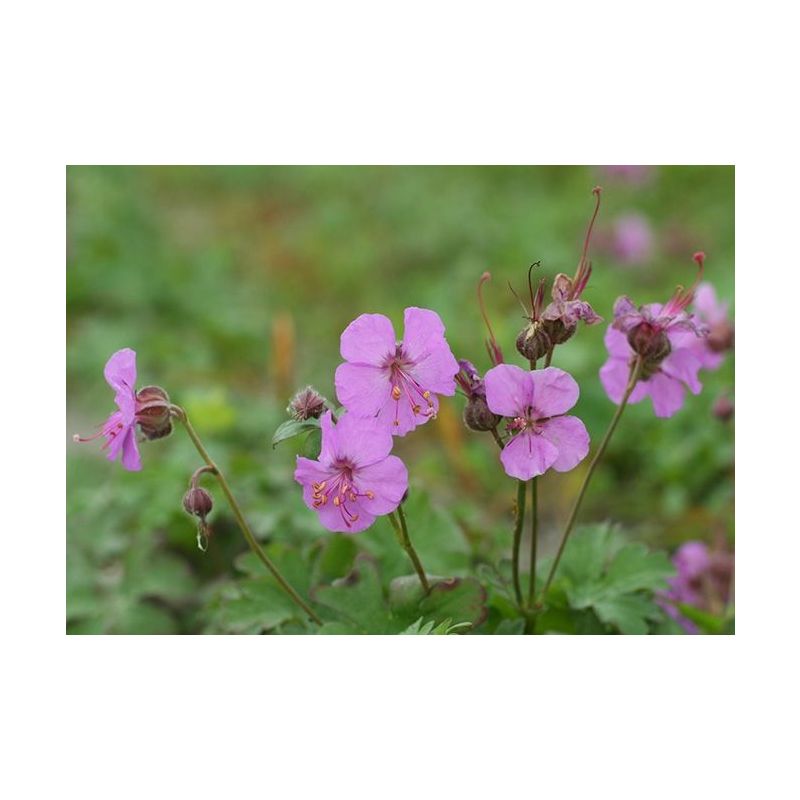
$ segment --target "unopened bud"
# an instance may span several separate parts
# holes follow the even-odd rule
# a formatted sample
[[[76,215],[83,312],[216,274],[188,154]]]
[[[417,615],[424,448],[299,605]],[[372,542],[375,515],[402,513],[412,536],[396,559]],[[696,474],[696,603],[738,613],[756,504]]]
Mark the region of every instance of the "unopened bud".
[[[633,350],[642,357],[645,368],[654,369],[671,353],[671,345],[666,333],[647,322],[642,322],[628,332],[627,340]]]
[[[136,392],[136,420],[144,436],[149,440],[159,439],[169,435],[172,431],[171,415],[170,410],[171,406],[169,396],[165,390],[157,386],[147,386]]]
[[[324,412],[327,408],[327,400],[311,386],[307,386],[296,394],[290,402],[287,411],[294,419],[301,421],[321,417]]]
[[[485,398],[480,396],[474,396],[468,400],[464,409],[463,416],[464,424],[471,430],[484,432],[494,429],[500,422],[502,418],[492,412],[489,408]]]
[[[553,344],[547,332],[544,328],[541,322],[532,322],[521,331],[516,340],[516,346],[519,353],[530,361],[535,361],[545,356],[552,349]]]
[[[727,395],[722,395],[713,403],[712,412],[716,418],[724,422],[728,421],[734,416],[734,405],[731,399]]]
[[[706,340],[709,348],[713,351],[719,353],[724,352],[733,348],[734,340],[734,327],[726,320],[712,326]]]
[[[183,504],[184,508],[189,514],[197,517],[204,521],[206,517],[211,511],[213,507],[213,501],[210,493],[201,487],[194,486],[190,488],[183,497]]]

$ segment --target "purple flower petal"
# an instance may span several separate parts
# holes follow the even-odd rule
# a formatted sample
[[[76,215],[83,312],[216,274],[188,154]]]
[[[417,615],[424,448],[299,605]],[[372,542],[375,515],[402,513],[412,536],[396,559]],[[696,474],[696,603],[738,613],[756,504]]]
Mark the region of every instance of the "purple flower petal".
[[[524,480],[543,474],[558,459],[559,453],[556,447],[542,435],[537,435],[528,430],[513,437],[505,446],[499,455],[505,471],[509,476]]]
[[[452,395],[456,392],[454,376],[459,372],[459,366],[449,347],[444,336],[445,328],[438,314],[432,310],[413,307],[405,308],[402,348],[403,355],[414,363],[409,372],[419,384],[429,391],[445,395]]]
[[[391,321],[382,314],[362,314],[347,326],[340,338],[340,351],[343,358],[347,361],[358,364],[366,364],[374,366],[381,366],[396,353],[396,337]]]
[[[393,435],[402,437],[438,414],[439,402],[436,395],[432,394],[429,399],[432,406],[420,407],[419,412],[415,414],[413,408],[412,401],[403,395],[399,400],[395,400],[390,396],[380,410],[377,416],[378,421]]]
[[[661,371],[668,376],[684,383],[695,396],[701,392],[702,385],[698,378],[698,373],[702,365],[695,352],[687,348],[682,348],[671,352],[661,365]]]
[[[655,374],[648,380],[641,384],[652,401],[656,417],[666,418],[670,417],[682,407],[685,395],[684,384],[660,372]]]
[[[554,445],[558,452],[558,457],[552,464],[552,468],[560,472],[565,472],[572,469],[585,458],[589,451],[589,436],[584,424],[579,418],[572,416],[559,416],[551,419],[543,423],[541,435]]]
[[[540,417],[548,417],[563,414],[574,406],[579,396],[579,386],[572,376],[559,368],[548,367],[541,370],[537,370],[529,373],[529,378],[533,384],[533,404]]]
[[[115,401],[123,415],[126,423],[132,422],[135,414],[135,388],[137,376],[136,363],[136,352],[129,348],[124,348],[114,353],[107,362],[104,369],[104,375],[107,382],[115,392]]]
[[[131,426],[126,429],[122,445],[122,457],[121,461],[124,468],[130,471],[141,471],[141,461],[134,426]]]
[[[348,412],[341,416],[335,426],[334,460],[347,461],[362,468],[386,458],[392,450],[393,442],[392,435],[388,428],[376,419],[366,418],[360,418]]]
[[[390,398],[391,392],[390,371],[377,366],[344,362],[337,367],[335,374],[335,382],[336,394],[339,401],[350,412],[361,417],[375,417]]]
[[[489,369],[484,378],[487,404],[493,413],[508,417],[515,417],[524,413],[525,409],[533,405],[533,383],[530,377],[530,373],[514,365],[502,364]]]
[[[396,509],[408,488],[408,474],[407,469],[402,460],[395,456],[388,456],[381,461],[358,469],[355,476],[356,485],[360,492],[364,493],[368,490],[374,494],[374,498],[361,501],[362,506],[369,509],[370,513],[377,515],[388,514]]]

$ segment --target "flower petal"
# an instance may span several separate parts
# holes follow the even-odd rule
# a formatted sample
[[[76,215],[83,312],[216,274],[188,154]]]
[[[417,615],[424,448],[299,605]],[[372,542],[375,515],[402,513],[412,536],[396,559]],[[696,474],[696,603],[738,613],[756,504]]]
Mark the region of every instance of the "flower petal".
[[[390,397],[391,391],[390,374],[388,370],[376,366],[361,364],[353,364],[346,362],[339,365],[335,374],[335,382],[336,394],[339,401],[349,412],[361,417],[374,417]]]
[[[432,310],[415,307],[405,308],[404,317],[403,350],[407,357],[414,361],[422,360],[434,349],[445,343],[444,337],[445,327],[439,315]]]
[[[684,385],[679,381],[660,372],[655,374],[648,380],[642,383],[653,404],[654,412],[657,417],[666,418],[670,417],[680,409],[683,404],[685,393]]]
[[[104,369],[104,376],[107,382],[115,392],[115,402],[124,416],[126,422],[132,422],[135,412],[135,387],[137,378],[136,361],[136,352],[129,348],[124,348],[114,353],[107,362]]]
[[[506,474],[524,481],[544,473],[557,460],[559,453],[555,446],[545,437],[527,431],[513,437],[505,446],[499,455]]]
[[[661,369],[663,373],[684,383],[694,395],[701,393],[702,385],[698,378],[698,373],[702,365],[700,360],[692,349],[682,348],[677,350],[673,350],[667,358],[661,363]]]
[[[426,390],[442,395],[451,396],[455,394],[455,376],[459,371],[459,365],[446,342],[443,338],[438,345],[433,345],[429,353],[421,360],[408,369],[408,373]]]
[[[589,435],[583,422],[575,416],[561,416],[549,420],[543,424],[541,435],[554,445],[558,451],[558,458],[552,463],[552,468],[560,472],[565,472],[571,470],[585,458],[589,451]]]
[[[556,367],[548,367],[541,370],[536,370],[530,373],[530,378],[533,383],[533,405],[537,412],[539,417],[548,417],[563,414],[574,406],[578,399],[580,392],[578,385],[574,378],[566,372]]]
[[[525,413],[525,409],[533,404],[533,383],[528,372],[515,365],[502,364],[489,369],[484,378],[487,403],[493,413],[508,417],[516,417]]]
[[[697,313],[703,321],[711,325],[727,320],[727,303],[723,301],[718,300],[714,287],[708,282],[704,282],[699,284],[694,294],[693,306]]]
[[[361,505],[373,515],[382,515],[387,514],[395,510],[401,501],[408,487],[408,474],[406,466],[401,459],[396,456],[391,455],[378,462],[357,470],[354,475],[354,481],[358,490],[363,493],[369,491],[374,494],[374,499],[360,498]]]
[[[294,474],[294,480],[304,486],[312,486],[313,483],[321,483],[330,479],[336,474],[335,471],[320,462],[303,457],[298,456],[296,460],[296,468]],[[313,507],[309,501],[308,503],[309,507]]]
[[[360,418],[347,411],[338,421],[335,427],[336,435],[336,442],[334,450],[334,458],[347,461],[359,468],[368,466],[386,458],[391,451],[393,444],[392,433],[383,422],[375,418]]]
[[[625,392],[629,378],[630,370],[628,358],[618,358],[611,355],[599,372],[600,379],[608,397],[612,402],[619,404]],[[636,403],[642,400],[647,394],[644,382],[639,381],[633,391],[628,401],[630,403]]]
[[[397,401],[389,395],[387,400],[379,412],[377,418],[380,423],[395,436],[403,436],[417,427],[424,424],[437,415],[439,404],[437,396],[433,393],[429,399],[431,403],[430,414],[422,413],[429,408],[420,402],[420,411],[414,414],[411,401],[403,393]]]
[[[396,336],[391,322],[386,316],[379,314],[362,314],[347,326],[340,338],[340,348],[341,356],[347,361],[354,363],[380,366],[395,355],[396,349]]]

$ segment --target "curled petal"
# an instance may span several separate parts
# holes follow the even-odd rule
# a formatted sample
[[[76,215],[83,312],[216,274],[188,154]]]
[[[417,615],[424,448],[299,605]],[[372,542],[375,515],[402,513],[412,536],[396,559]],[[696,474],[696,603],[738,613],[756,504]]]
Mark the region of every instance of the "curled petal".
[[[558,458],[558,449],[547,439],[541,435],[536,435],[528,430],[513,437],[505,446],[499,455],[505,471],[509,476],[524,480],[543,474]]]
[[[552,463],[552,468],[560,472],[565,472],[571,470],[585,458],[589,451],[589,436],[584,424],[579,418],[572,416],[561,416],[548,420],[543,426],[541,435],[554,445],[558,452],[558,458]]]
[[[396,336],[391,322],[386,316],[379,314],[362,314],[347,326],[340,338],[340,353],[345,360],[353,363],[380,366],[395,355],[396,347]]]
[[[114,353],[107,362],[104,369],[104,376],[107,382],[115,392],[115,400],[127,423],[132,422],[135,412],[135,388],[137,376],[136,363],[136,352],[129,348],[124,348]]]
[[[614,318],[613,327],[623,332],[626,332],[639,323],[645,320],[642,313],[627,296],[620,296],[614,304],[613,312]]]
[[[533,384],[533,405],[540,417],[548,417],[563,414],[574,406],[579,396],[579,388],[577,383],[571,375],[556,367],[549,367],[528,373]]]

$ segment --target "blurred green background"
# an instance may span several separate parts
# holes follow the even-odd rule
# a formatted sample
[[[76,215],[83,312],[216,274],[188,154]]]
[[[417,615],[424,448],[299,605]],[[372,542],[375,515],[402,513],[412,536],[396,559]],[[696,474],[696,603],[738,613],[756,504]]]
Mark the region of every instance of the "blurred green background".
[[[527,266],[540,259],[547,275],[575,270],[597,183],[605,190],[591,254],[595,271],[585,295],[606,320],[619,293],[642,303],[666,300],[676,285],[694,280],[693,251],[707,252],[707,278],[732,305],[734,289],[734,170],[726,167],[658,167],[632,171],[587,167],[72,167],[67,170],[67,435],[68,498],[67,631],[77,633],[246,632],[260,626],[226,622],[225,599],[236,574],[235,559],[246,547],[218,491],[212,521],[215,532],[208,553],[197,550],[194,523],[181,509],[181,498],[198,458],[183,432],[141,447],[144,470],[131,474],[105,460],[97,444],[73,445],[72,432],[90,433],[112,411],[113,397],[101,374],[106,360],[117,348],[130,347],[138,352],[139,385],[160,384],[187,410],[214,456],[227,471],[257,535],[274,547],[319,546],[328,535],[304,505],[291,476],[298,445],[290,441],[273,450],[269,441],[295,388],[311,383],[331,399],[340,333],[360,312],[386,313],[401,331],[404,306],[432,307],[441,315],[455,356],[472,360],[482,372],[488,367],[475,284],[484,269],[493,272],[485,294],[495,330],[509,362],[521,363],[513,344],[524,320],[507,282],[523,295]],[[705,389],[669,421],[654,418],[649,400],[629,409],[586,498],[582,520],[620,520],[633,537],[670,549],[691,538],[711,542],[733,535],[733,426],[714,418],[711,406],[722,393],[733,398],[733,353],[718,372],[701,374]],[[463,397],[444,400],[439,418],[396,443],[396,451],[409,465],[412,491],[432,500],[419,514],[448,515],[449,536],[462,538],[475,561],[497,559],[509,550],[513,481],[502,473],[491,437],[465,430],[460,421]],[[596,375],[605,358],[602,325],[584,328],[555,354],[554,365],[571,371],[582,386],[576,410],[597,443],[613,412]],[[566,475],[549,472],[540,483],[543,552],[551,551],[584,467]],[[390,525],[380,520],[362,539],[378,548],[394,546]],[[430,561],[439,558],[434,538],[419,548]]]

